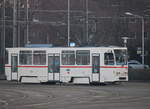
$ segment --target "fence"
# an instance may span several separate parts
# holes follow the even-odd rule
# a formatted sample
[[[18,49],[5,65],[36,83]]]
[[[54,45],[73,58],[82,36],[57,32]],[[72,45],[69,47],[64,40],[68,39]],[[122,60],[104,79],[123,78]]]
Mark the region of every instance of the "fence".
[[[129,69],[129,74],[128,72],[129,76],[128,74],[129,78],[129,81],[136,80],[149,81],[150,81],[150,69]]]

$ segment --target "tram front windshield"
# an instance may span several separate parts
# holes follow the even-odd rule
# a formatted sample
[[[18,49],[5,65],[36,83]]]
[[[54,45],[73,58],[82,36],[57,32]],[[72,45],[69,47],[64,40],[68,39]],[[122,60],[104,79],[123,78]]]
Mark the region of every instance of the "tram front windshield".
[[[123,50],[125,49],[121,50],[117,49],[118,50],[114,50],[115,54],[116,62],[117,65],[127,65],[127,50]]]

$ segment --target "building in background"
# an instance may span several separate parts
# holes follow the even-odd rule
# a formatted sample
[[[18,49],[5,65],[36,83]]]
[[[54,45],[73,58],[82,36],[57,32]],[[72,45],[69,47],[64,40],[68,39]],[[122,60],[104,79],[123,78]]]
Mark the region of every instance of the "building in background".
[[[150,4],[149,0],[89,0],[70,0],[70,41],[76,43],[76,46],[107,46],[111,45],[118,46],[123,46],[123,42],[122,37],[129,37],[128,41],[127,46],[129,50],[130,59],[138,60],[141,61],[141,53],[142,41],[141,43],[142,35],[141,26],[142,24],[141,19],[133,16],[129,16],[125,15],[125,12],[130,12],[144,17],[145,30],[144,34],[145,38],[145,63],[150,65],[150,62],[147,61],[150,60],[150,24],[149,26],[150,20]],[[1,57],[1,61],[4,57],[3,53],[4,51],[3,47],[13,47],[13,43],[16,46],[25,46],[25,44],[52,44],[55,46],[67,46],[67,11],[67,0],[2,0],[0,2],[0,33],[1,41],[0,45]],[[88,9],[88,35],[86,34],[87,30],[86,31],[87,23],[87,7]],[[88,1],[88,8],[86,3]],[[14,31],[16,36],[14,38]],[[4,38],[6,43],[4,45]],[[4,15],[4,9],[5,11],[5,18]],[[16,25],[13,25],[15,21]],[[5,32],[5,38],[4,36],[4,30]],[[6,2],[4,6],[4,1]],[[16,1],[15,5],[14,1]],[[14,27],[16,30],[15,32]]]

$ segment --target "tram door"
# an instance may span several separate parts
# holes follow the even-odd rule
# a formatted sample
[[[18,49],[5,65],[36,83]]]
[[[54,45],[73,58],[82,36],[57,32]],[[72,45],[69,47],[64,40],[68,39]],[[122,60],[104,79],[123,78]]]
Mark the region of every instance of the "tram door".
[[[92,81],[95,82],[100,82],[100,54],[99,53],[95,53],[93,54],[92,55]]]
[[[60,79],[60,54],[49,54],[48,57],[48,77],[49,81],[59,81]]]
[[[16,54],[12,54],[11,57],[11,80],[17,80],[18,76],[18,66],[17,68],[18,64],[18,55]]]

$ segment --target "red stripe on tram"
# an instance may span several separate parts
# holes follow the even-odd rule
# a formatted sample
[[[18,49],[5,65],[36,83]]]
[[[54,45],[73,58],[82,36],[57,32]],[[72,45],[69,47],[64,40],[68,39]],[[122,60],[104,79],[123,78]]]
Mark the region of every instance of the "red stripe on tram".
[[[47,68],[49,66],[16,66],[18,67],[31,68]]]
[[[60,68],[92,68],[92,66],[60,66]],[[115,66],[117,67],[113,66],[100,66],[100,68],[129,68],[127,67],[119,67]]]
[[[60,68],[92,68],[92,66],[60,66]],[[18,66],[16,67],[23,68],[21,67],[28,68],[48,68],[48,66]],[[100,66],[100,68],[127,68],[129,67],[125,67],[113,66]],[[4,66],[7,67],[12,67],[10,66]]]
[[[127,68],[129,67],[124,67],[112,66],[100,66],[100,68]]]
[[[60,66],[60,68],[92,68],[92,66]]]

